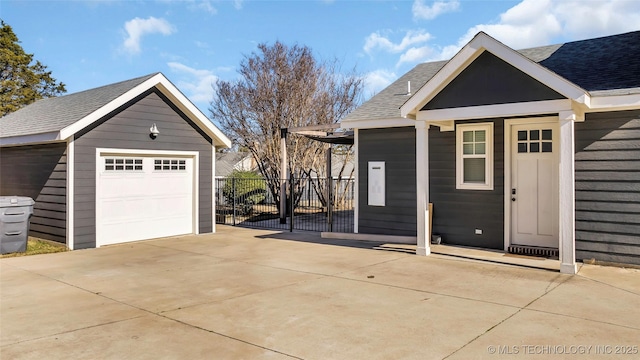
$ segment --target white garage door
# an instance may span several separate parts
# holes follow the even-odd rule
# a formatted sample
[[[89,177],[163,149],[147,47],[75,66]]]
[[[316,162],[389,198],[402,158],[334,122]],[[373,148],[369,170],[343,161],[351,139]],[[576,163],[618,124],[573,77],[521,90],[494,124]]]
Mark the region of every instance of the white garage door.
[[[192,157],[146,156],[126,155],[107,155],[101,154],[98,159],[96,198],[96,246],[192,233],[194,232],[195,199],[194,194],[194,161]]]

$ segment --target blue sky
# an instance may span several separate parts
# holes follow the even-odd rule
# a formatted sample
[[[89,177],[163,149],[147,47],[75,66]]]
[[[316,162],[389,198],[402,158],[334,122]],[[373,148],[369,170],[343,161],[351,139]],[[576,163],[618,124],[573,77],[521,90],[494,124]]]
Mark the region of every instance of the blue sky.
[[[319,58],[340,60],[343,71],[354,69],[366,78],[365,98],[369,97],[421,62],[451,58],[478,31],[482,31],[517,49],[640,30],[640,0],[466,0],[360,1],[325,0],[257,1],[176,0],[118,1],[103,0],[73,1],[3,0],[0,4],[0,18],[12,27],[26,52],[31,53],[51,70],[56,79],[66,83],[68,94],[156,72],[162,72],[197,106],[208,116],[208,104],[213,96],[212,84],[218,79],[233,80],[238,77],[236,70],[244,55],[252,54],[259,43],[281,42],[309,46]]]

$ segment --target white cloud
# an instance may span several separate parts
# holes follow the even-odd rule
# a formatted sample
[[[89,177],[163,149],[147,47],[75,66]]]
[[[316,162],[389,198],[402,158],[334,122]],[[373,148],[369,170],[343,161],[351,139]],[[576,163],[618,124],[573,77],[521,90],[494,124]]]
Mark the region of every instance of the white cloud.
[[[234,0],[233,2],[235,10],[241,10],[243,8],[243,4],[244,0]]]
[[[207,0],[203,0],[203,1],[192,3],[189,7],[190,10],[199,11],[204,11],[209,13],[213,15],[217,14],[217,10],[211,3],[211,1]]]
[[[178,62],[170,62],[166,65],[177,75],[176,86],[195,104],[203,111],[206,111],[206,106],[213,98],[214,91],[212,86],[217,81],[218,77],[210,70],[193,68]]]
[[[407,31],[400,42],[394,43],[390,38],[379,32],[373,33],[366,38],[363,50],[370,55],[376,50],[391,53],[402,53],[399,60],[396,64],[396,68],[404,63],[414,63],[423,61],[434,53],[433,48],[425,44],[432,39],[432,35],[421,29]]]
[[[142,19],[137,17],[125,23],[125,30],[127,34],[127,38],[125,40],[123,45],[125,50],[131,53],[140,53],[140,45],[143,35],[158,33],[165,35],[169,35],[176,31],[174,26],[164,19],[159,19],[154,17],[150,17],[146,19]]]
[[[430,57],[434,52],[433,48],[429,46],[424,46],[420,47],[413,47],[409,49],[401,55],[399,60],[396,66],[399,66],[404,63],[417,63],[426,59]]]
[[[442,14],[450,12],[457,11],[460,7],[460,2],[457,0],[440,0],[436,1],[430,6],[425,4],[425,0],[415,0],[412,7],[413,19],[424,19],[429,20],[433,19]]]
[[[394,72],[382,69],[378,69],[368,73],[364,77],[364,93],[366,98],[369,98],[389,85],[398,77]]]
[[[399,43],[394,43],[388,38],[378,32],[370,34],[365,41],[364,51],[369,54],[375,50],[378,49],[389,52],[394,53],[402,52],[410,46],[423,43],[429,41],[432,37],[429,33],[422,29],[412,30],[408,31]]]
[[[603,1],[565,0],[524,0],[500,15],[498,22],[486,24],[479,24],[470,28],[455,44],[450,44],[442,47],[439,53],[433,56],[428,60],[449,59],[479,32],[483,31],[512,48],[519,49],[550,44],[557,42],[576,40],[619,33],[636,30],[640,21],[640,1],[634,0],[609,0]]]

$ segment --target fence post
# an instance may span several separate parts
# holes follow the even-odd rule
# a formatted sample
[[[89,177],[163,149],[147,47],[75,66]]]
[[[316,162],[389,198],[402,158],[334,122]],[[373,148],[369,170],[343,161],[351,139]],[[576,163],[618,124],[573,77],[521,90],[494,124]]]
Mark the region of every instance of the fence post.
[[[236,205],[237,207],[236,198],[236,185],[235,178],[232,178],[232,199],[233,197],[232,204],[232,210],[233,208],[232,214],[232,218],[233,226],[237,225],[236,224]]]
[[[327,180],[328,194],[327,203],[328,227],[328,231],[331,232],[333,231],[333,182],[332,178],[328,178]]]
[[[294,181],[293,174],[290,174],[290,195],[289,193],[290,201],[290,218],[289,231],[293,233],[294,225],[294,215],[295,211],[294,206]]]

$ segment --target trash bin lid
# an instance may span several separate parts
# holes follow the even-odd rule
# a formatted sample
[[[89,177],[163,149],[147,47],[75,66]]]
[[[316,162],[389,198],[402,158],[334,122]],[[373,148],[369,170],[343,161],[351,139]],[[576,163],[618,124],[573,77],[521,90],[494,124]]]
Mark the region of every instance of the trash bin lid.
[[[0,196],[0,207],[4,207],[23,206],[31,206],[35,203],[33,199],[29,197],[19,196]]]

